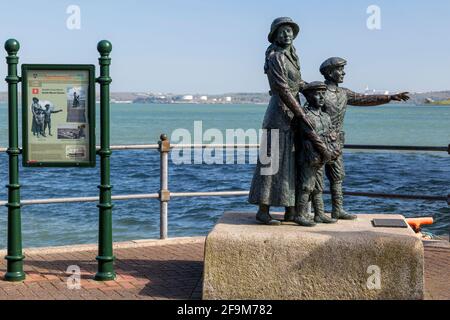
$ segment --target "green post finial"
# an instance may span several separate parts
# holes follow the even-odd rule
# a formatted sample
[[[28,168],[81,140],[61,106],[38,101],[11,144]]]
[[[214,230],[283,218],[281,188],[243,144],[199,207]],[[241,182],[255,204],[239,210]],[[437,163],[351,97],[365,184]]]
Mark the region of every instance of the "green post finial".
[[[108,56],[112,50],[112,43],[107,40],[102,40],[98,43],[97,48],[97,49],[101,56]]]
[[[5,43],[4,47],[8,54],[11,55],[16,55],[18,52],[20,48],[20,46],[19,42],[15,39],[8,39]]]

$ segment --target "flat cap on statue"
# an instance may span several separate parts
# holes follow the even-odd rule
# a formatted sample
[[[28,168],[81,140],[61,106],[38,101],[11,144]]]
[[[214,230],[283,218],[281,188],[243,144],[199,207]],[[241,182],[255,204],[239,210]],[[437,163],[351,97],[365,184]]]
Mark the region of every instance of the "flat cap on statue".
[[[338,57],[331,57],[323,62],[320,67],[320,71],[322,74],[328,69],[334,67],[344,66],[348,63],[347,62],[345,59]]]
[[[323,82],[319,81],[313,81],[315,82],[311,82],[305,85],[302,91],[303,92],[311,91],[316,90],[325,90],[327,89],[327,85]]]
[[[288,25],[292,27],[294,35],[294,39],[296,38],[300,30],[299,26],[292,19],[288,17],[279,17],[274,20],[271,25],[271,29],[269,34],[268,37],[268,42],[273,43],[275,38],[276,32],[279,27],[283,25]]]

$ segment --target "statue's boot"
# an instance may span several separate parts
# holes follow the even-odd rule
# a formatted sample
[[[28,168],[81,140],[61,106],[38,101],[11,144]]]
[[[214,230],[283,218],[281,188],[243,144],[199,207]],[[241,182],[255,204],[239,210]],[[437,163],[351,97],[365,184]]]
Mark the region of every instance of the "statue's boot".
[[[350,214],[345,211],[343,207],[343,199],[342,182],[338,183],[334,183],[331,185],[332,207],[332,218],[336,219],[347,220],[353,220],[357,219],[357,216],[353,214]]]
[[[295,217],[296,213],[295,207],[285,207],[285,211],[284,220],[286,222],[293,222]]]
[[[266,205],[261,205],[260,204],[259,209],[256,215],[256,220],[266,225],[277,226],[281,225],[281,222],[272,218],[269,212],[270,207]]]
[[[337,222],[337,219],[329,218],[329,217],[325,215],[324,208],[323,196],[322,193],[317,193],[312,195],[312,203],[314,210],[315,215],[314,216],[314,221],[317,223],[331,224]]]
[[[313,227],[317,224],[316,223],[308,217],[308,211],[309,195],[307,194],[302,194],[296,205],[296,214],[293,221],[297,224],[301,226],[308,227]]]

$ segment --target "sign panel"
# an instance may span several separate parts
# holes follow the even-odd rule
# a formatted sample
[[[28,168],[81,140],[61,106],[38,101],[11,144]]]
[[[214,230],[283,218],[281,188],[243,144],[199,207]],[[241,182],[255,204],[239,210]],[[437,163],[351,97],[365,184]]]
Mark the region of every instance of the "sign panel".
[[[95,166],[95,67],[91,65],[29,65],[23,64],[22,69],[23,155],[23,166]]]

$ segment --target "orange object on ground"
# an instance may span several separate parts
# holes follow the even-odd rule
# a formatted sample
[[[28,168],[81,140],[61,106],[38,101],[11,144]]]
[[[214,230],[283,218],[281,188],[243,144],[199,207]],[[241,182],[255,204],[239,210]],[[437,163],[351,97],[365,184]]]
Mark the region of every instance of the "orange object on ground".
[[[434,221],[432,217],[425,217],[421,218],[410,218],[406,219],[406,221],[413,230],[417,233],[419,233],[421,229],[421,226],[425,225],[429,225],[433,224]]]

